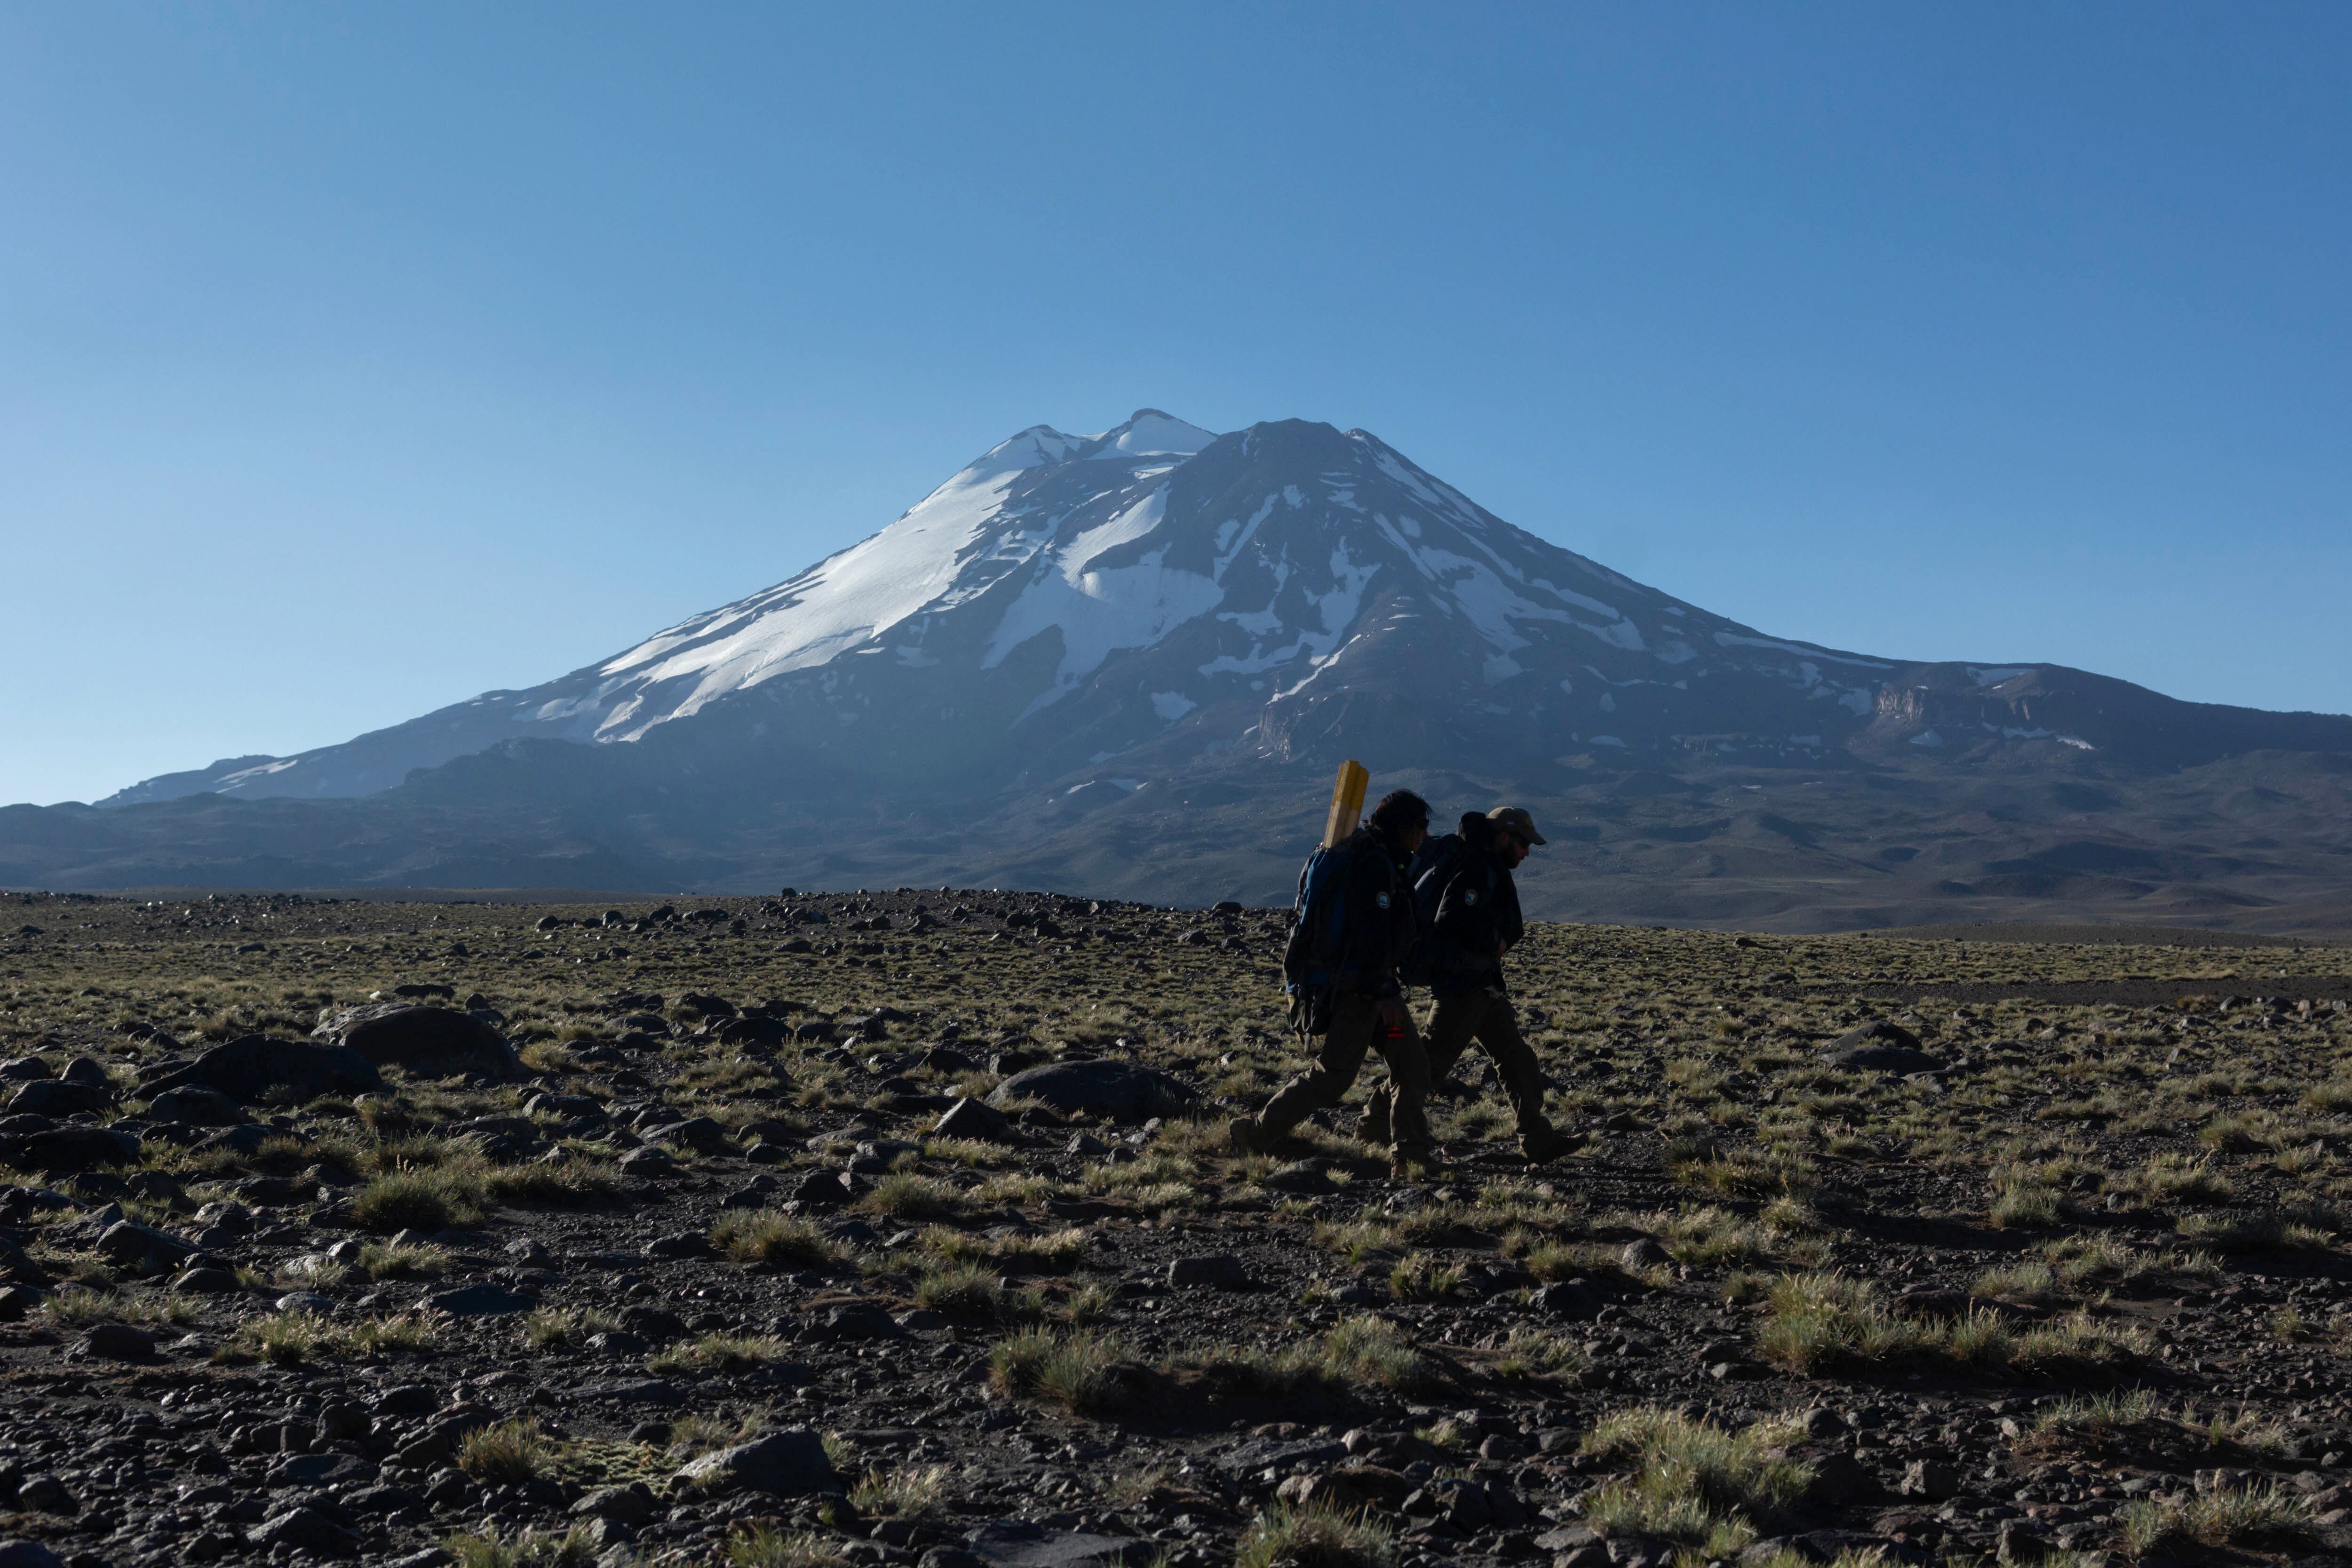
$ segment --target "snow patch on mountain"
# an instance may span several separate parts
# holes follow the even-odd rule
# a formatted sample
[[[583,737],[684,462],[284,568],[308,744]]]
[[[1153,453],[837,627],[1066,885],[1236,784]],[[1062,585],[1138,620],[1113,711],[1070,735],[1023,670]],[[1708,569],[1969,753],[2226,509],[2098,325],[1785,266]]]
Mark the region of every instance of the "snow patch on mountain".
[[[654,723],[691,714],[715,699],[796,669],[818,666],[898,626],[948,592],[983,526],[1003,509],[1019,469],[961,473],[878,533],[761,595],[679,624],[601,667],[605,681],[588,700],[613,703],[596,731],[601,740],[634,740]],[[649,704],[649,695],[688,682],[688,689]]]

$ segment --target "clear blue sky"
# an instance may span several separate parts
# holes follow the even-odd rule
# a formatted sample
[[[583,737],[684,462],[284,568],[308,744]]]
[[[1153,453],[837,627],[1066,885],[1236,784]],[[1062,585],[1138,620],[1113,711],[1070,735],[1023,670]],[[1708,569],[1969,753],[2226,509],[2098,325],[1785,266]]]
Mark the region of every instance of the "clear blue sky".
[[[1370,428],[1509,520],[1713,609],[1783,635],[1898,656],[2070,662],[2195,699],[2342,711],[2352,705],[2352,12],[2340,5],[135,5],[7,1],[0,35],[0,800],[92,798],[154,772],[331,742],[491,687],[532,685],[788,574],[881,525],[972,455],[1032,422],[1096,430],[1148,404],[1218,428],[1294,416]]]

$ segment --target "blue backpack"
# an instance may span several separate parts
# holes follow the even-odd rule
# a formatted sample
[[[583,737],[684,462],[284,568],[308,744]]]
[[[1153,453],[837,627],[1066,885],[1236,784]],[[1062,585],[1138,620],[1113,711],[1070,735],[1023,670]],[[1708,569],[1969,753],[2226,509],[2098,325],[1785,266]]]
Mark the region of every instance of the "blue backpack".
[[[1344,839],[1340,845],[1316,848],[1302,868],[1294,910],[1294,922],[1284,957],[1285,986],[1292,1025],[1300,1034],[1311,1036],[1328,1033],[1336,967],[1342,951],[1348,910],[1345,893],[1356,855]]]

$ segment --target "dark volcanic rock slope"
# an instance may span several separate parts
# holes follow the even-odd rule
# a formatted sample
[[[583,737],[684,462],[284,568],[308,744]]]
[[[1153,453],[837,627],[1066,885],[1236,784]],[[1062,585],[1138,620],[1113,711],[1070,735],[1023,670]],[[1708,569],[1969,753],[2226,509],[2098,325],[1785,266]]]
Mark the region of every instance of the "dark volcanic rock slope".
[[[2064,1551],[2249,1563],[2342,1560],[2352,1428],[2344,1386],[2351,966],[2343,952],[1727,937],[1539,925],[1516,958],[1525,1013],[1580,1152],[1536,1170],[1508,1154],[1508,1115],[1475,1061],[1437,1108],[1454,1167],[1437,1183],[1395,1184],[1339,1114],[1276,1158],[1229,1156],[1215,1128],[1297,1066],[1269,981],[1277,922],[1048,897],[905,891],[655,908],[7,899],[0,946],[0,1552],[83,1564],[364,1561],[647,1561],[823,1563],[1794,1563],[1862,1552],[1919,1563]],[[447,1016],[408,1037],[510,1039],[528,1075],[355,1063],[331,1042],[405,1005]],[[1102,1062],[1154,1073],[1152,1098],[1095,1113],[1087,1086],[1136,1081]],[[1202,1120],[1118,1121],[1189,1101]]]

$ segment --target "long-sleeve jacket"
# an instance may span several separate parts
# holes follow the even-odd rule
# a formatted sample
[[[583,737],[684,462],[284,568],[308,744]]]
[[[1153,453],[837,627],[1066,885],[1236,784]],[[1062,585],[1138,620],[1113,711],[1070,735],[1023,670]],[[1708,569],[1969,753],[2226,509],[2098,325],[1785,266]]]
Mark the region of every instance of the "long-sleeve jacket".
[[[1437,901],[1429,940],[1433,992],[1442,997],[1486,988],[1501,989],[1503,983],[1499,953],[1505,945],[1517,943],[1524,933],[1524,921],[1512,873],[1475,839],[1457,856]]]

